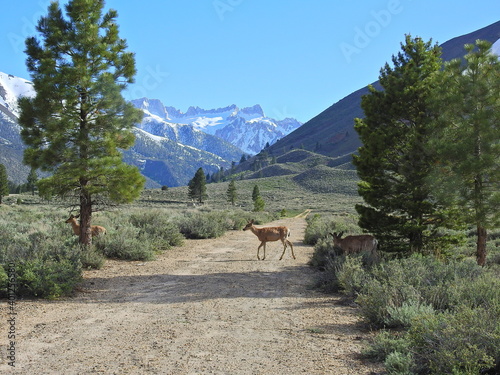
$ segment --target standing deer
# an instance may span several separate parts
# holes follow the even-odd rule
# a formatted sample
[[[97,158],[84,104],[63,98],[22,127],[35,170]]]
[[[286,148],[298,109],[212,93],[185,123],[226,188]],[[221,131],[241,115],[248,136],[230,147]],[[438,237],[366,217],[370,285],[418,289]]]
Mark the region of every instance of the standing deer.
[[[261,242],[258,248],[257,253],[257,257],[260,261],[259,253],[262,246],[264,249],[264,254],[262,260],[266,259],[265,258],[266,242],[273,241],[281,240],[284,246],[283,252],[279,259],[280,261],[283,257],[288,244],[290,246],[293,259],[297,259],[296,258],[293,251],[293,245],[288,239],[290,236],[290,231],[287,227],[283,226],[273,227],[268,227],[258,228],[253,225],[254,221],[252,218],[243,229],[244,231],[251,230],[258,238]]]
[[[330,233],[333,237],[334,246],[339,248],[343,250],[344,254],[354,254],[366,251],[371,253],[372,255],[376,255],[376,253],[378,242],[373,235],[362,235],[348,236],[342,239],[343,231],[338,234],[334,233]]]
[[[78,215],[75,216],[71,215],[70,216],[65,222],[71,224],[74,234],[78,236],[80,235],[80,224],[79,224],[76,219],[80,216]],[[102,234],[106,234],[106,230],[103,226],[92,225],[91,228],[91,233],[92,237],[97,236]]]

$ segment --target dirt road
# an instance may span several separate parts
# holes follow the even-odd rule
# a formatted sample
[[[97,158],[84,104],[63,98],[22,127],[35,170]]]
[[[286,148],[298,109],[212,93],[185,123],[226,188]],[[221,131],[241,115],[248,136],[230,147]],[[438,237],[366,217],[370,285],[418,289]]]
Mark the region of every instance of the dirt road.
[[[294,374],[367,374],[379,372],[380,368],[359,359],[359,353],[366,333],[360,329],[355,309],[337,304],[338,298],[324,295],[310,289],[314,272],[306,265],[313,248],[302,244],[305,221],[301,217],[272,223],[290,226],[297,260],[293,260],[288,250],[282,261],[278,261],[281,251],[281,242],[267,243],[266,261],[256,261],[256,250],[259,242],[251,232],[233,231],[218,239],[186,241],[185,246],[169,250],[151,262],[128,262],[108,261],[102,270],[86,271],[80,292],[74,297],[58,301],[19,301],[16,306],[16,351],[15,370],[7,364],[6,302],[2,301],[1,315],[2,319],[0,373],[39,374]]]

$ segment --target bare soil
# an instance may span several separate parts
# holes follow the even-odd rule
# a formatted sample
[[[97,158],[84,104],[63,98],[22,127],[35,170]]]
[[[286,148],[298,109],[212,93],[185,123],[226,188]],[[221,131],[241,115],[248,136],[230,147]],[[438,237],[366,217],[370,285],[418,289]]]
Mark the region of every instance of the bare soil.
[[[306,223],[302,217],[277,221],[270,225],[287,225],[290,229],[297,259],[292,259],[289,249],[280,262],[281,242],[268,243],[265,261],[257,261],[256,252],[259,241],[251,232],[231,231],[219,239],[186,241],[184,246],[167,251],[151,262],[129,262],[108,260],[102,270],[84,271],[84,280],[78,293],[73,297],[57,301],[18,301],[16,305],[16,349],[15,369],[7,364],[7,303],[1,302],[0,373],[37,374],[337,374],[373,374],[381,372],[380,366],[361,360],[360,352],[369,334],[360,323],[356,308],[339,303],[341,297],[322,294],[312,289],[315,271],[306,265],[314,249],[301,243]]]

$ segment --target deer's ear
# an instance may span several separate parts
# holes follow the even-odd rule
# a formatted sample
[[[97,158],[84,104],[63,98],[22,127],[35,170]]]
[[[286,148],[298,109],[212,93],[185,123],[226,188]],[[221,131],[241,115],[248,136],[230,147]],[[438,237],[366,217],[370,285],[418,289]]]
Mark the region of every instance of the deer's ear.
[[[249,224],[253,224],[254,223],[254,219],[251,219],[249,222]]]
[[[338,236],[339,238],[342,237],[343,233],[344,235],[344,231],[340,232]]]

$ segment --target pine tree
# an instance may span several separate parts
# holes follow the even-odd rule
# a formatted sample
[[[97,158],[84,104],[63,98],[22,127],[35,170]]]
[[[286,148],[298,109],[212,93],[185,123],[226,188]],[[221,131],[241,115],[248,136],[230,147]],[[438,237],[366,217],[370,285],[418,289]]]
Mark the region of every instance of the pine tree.
[[[429,146],[437,151],[438,157],[433,182],[433,187],[441,200],[452,205],[456,205],[465,222],[476,227],[478,236],[476,254],[478,265],[485,265],[487,252],[486,247],[487,229],[500,227],[500,129],[498,125],[500,121],[500,63],[497,56],[491,54],[491,43],[477,40],[476,45],[466,45],[465,63],[460,59],[449,62],[440,76],[441,80],[435,98],[436,106],[439,110],[439,118],[436,124],[435,134]]]
[[[255,201],[260,195],[260,193],[258,185],[255,185],[252,192],[252,199],[255,203]]]
[[[438,223],[436,205],[433,201],[426,181],[434,157],[427,146],[433,114],[430,108],[430,99],[435,85],[433,78],[442,65],[438,46],[407,35],[405,44],[401,45],[403,51],[392,57],[393,67],[386,64],[381,70],[379,81],[384,90],[378,91],[373,86],[369,87],[370,93],[362,97],[362,106],[365,115],[365,119],[356,119],[355,127],[363,144],[359,149],[359,155],[354,156],[354,163],[361,181],[359,185],[359,193],[366,203],[355,206],[361,217],[359,223],[362,228],[374,234],[379,240],[382,248],[388,251],[411,251],[420,252],[433,240],[429,228]]]
[[[93,205],[104,198],[116,202],[130,202],[138,197],[145,181],[136,168],[123,163],[120,149],[127,149],[134,144],[133,125],[141,121],[141,112],[125,101],[121,94],[128,83],[132,83],[136,71],[133,53],[126,52],[126,42],[118,36],[117,11],[111,10],[103,15],[104,1],[70,0],[65,7],[65,17],[57,2],[52,2],[48,9],[48,14],[40,19],[36,28],[41,38],[31,37],[26,40],[27,65],[37,94],[34,98],[22,98],[19,103],[21,111],[20,122],[23,140],[27,146],[23,160],[32,167],[51,172],[52,176],[40,180],[38,184],[41,196],[73,196],[79,201],[81,230],[80,243],[91,244],[90,229]]]
[[[197,200],[200,204],[204,202],[202,201],[207,198],[206,189],[206,179],[205,174],[202,168],[200,167],[195,174],[195,176],[189,181],[188,186],[188,197],[192,199]]]
[[[2,202],[2,200],[4,196],[8,196],[9,194],[9,186],[7,172],[5,166],[2,164],[0,164],[0,205]]]
[[[38,177],[35,168],[31,168],[30,172],[27,178],[27,188],[32,191],[32,195],[35,195],[36,183],[37,185]]]
[[[257,212],[263,211],[265,206],[265,202],[263,198],[260,195],[255,199],[254,204],[254,211]]]
[[[234,207],[237,197],[237,191],[234,178],[230,182],[226,193],[228,202],[230,202]]]

